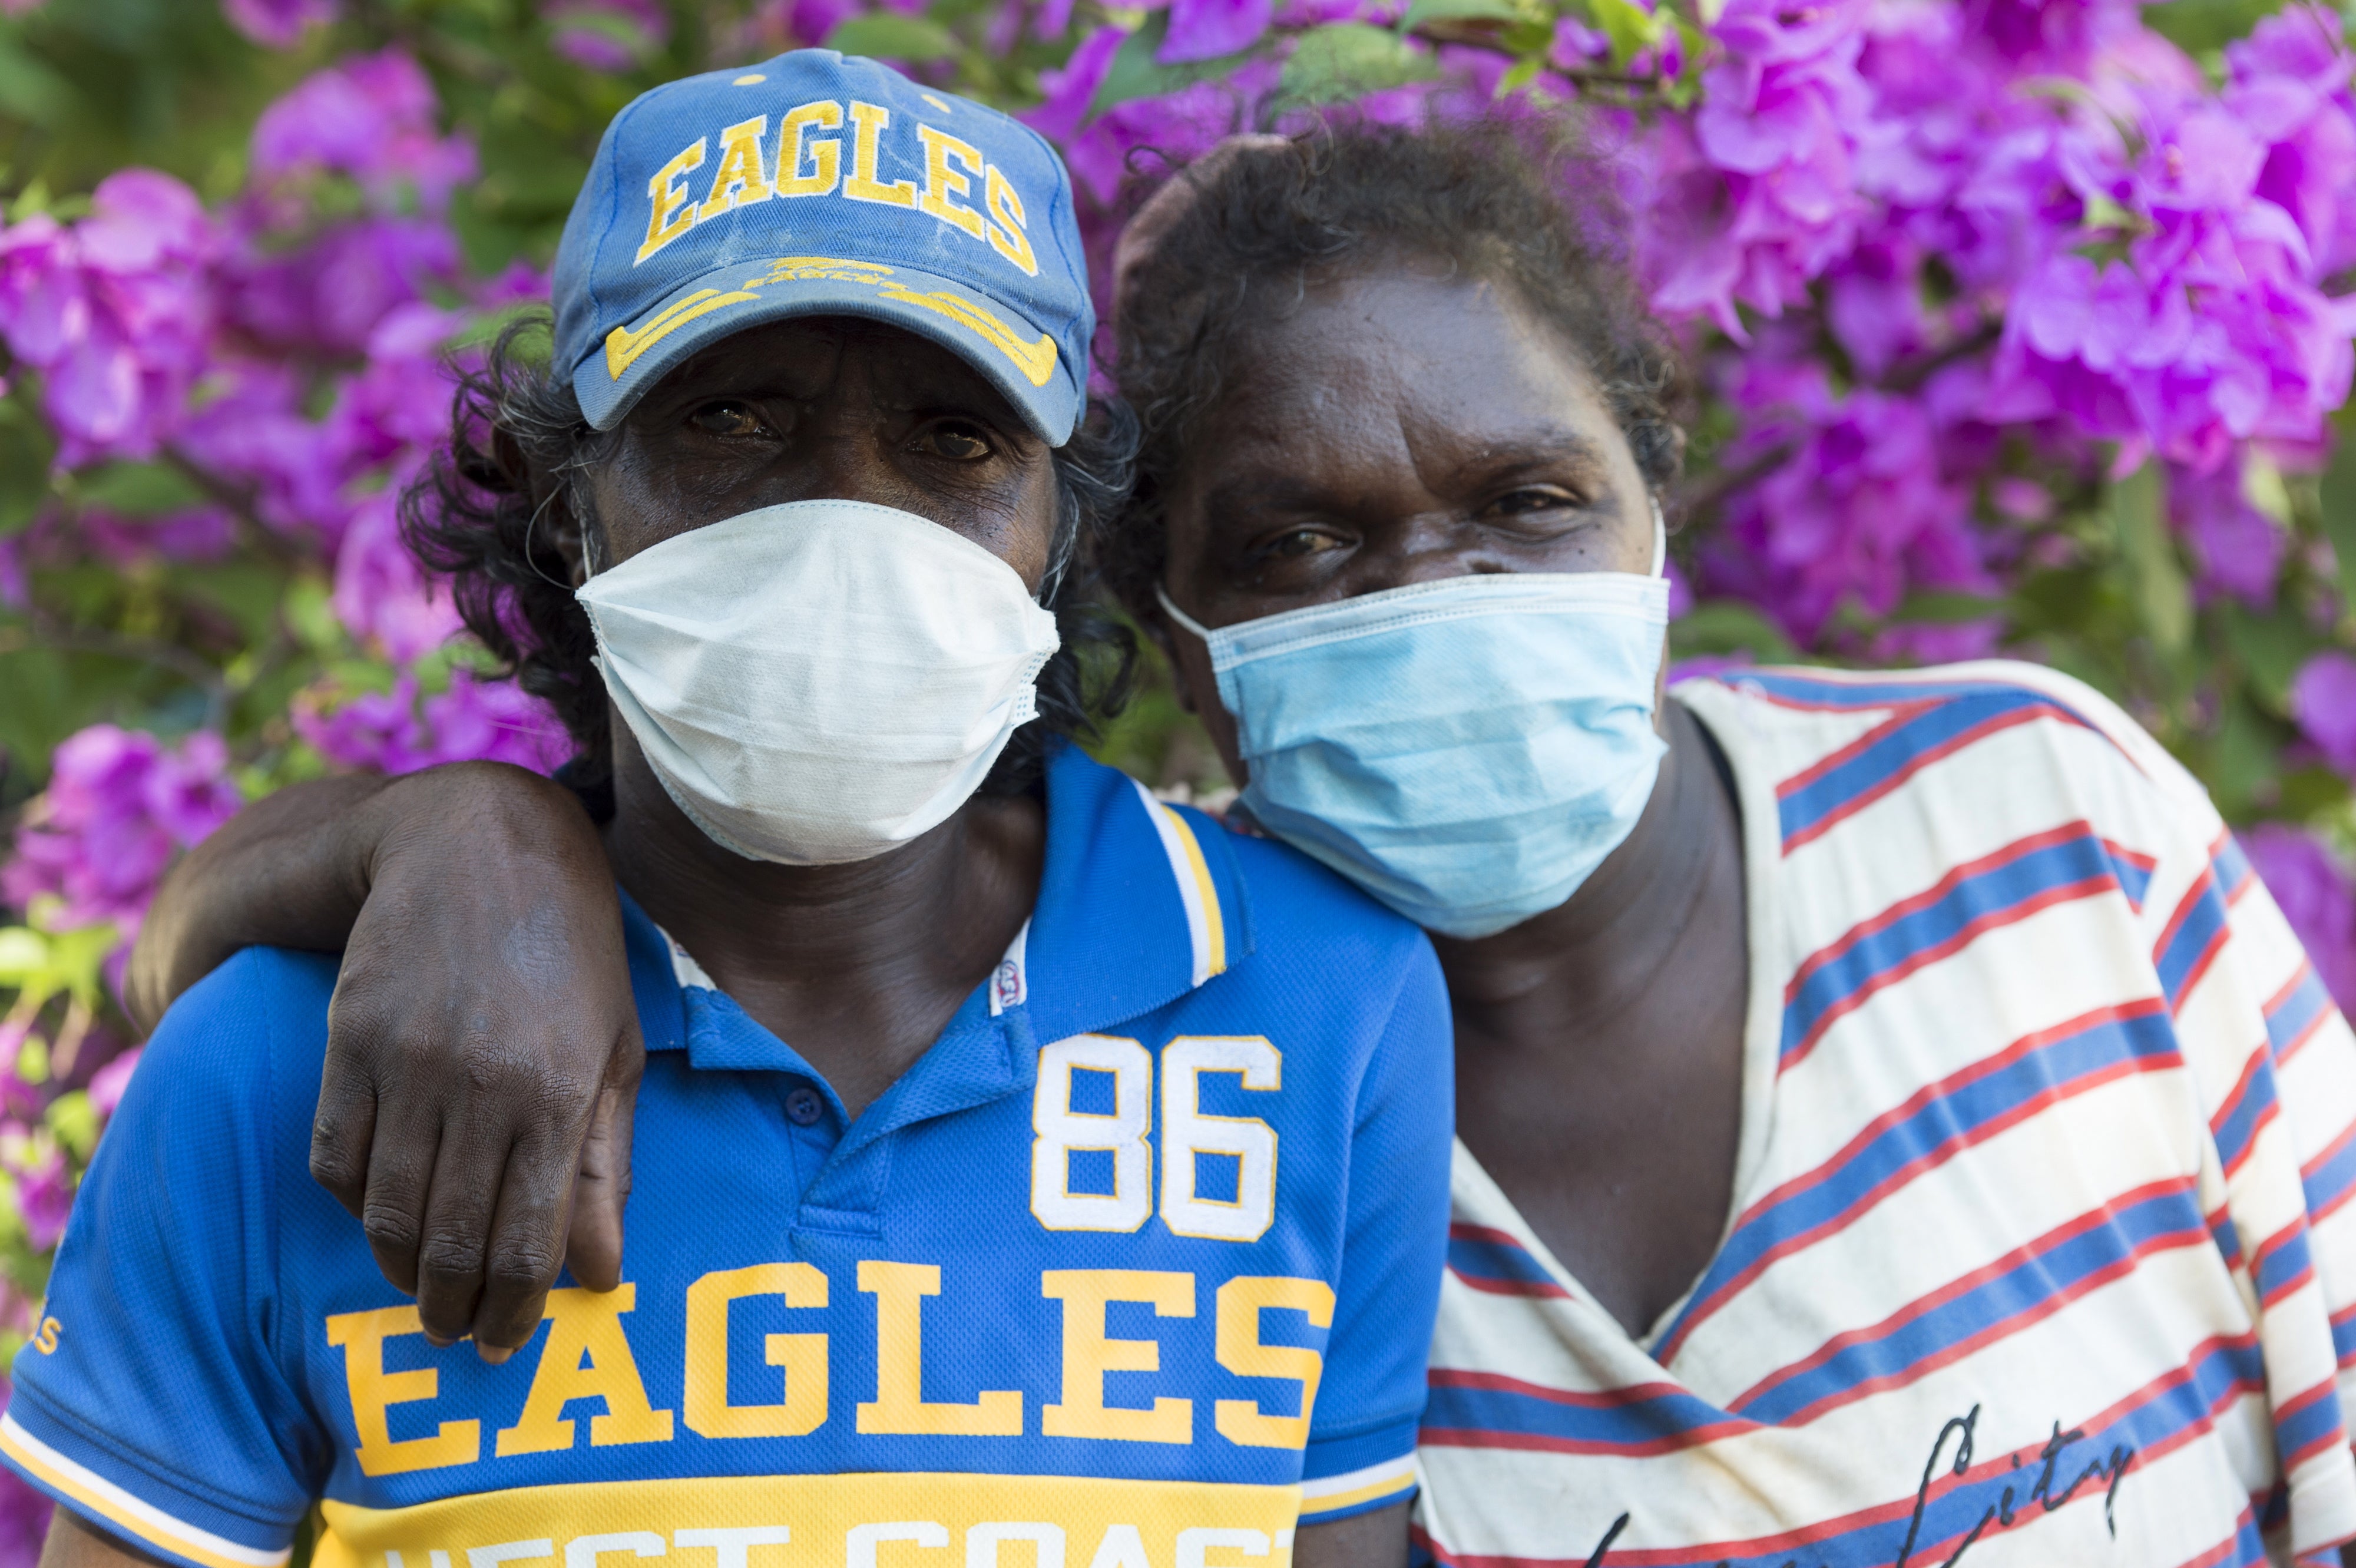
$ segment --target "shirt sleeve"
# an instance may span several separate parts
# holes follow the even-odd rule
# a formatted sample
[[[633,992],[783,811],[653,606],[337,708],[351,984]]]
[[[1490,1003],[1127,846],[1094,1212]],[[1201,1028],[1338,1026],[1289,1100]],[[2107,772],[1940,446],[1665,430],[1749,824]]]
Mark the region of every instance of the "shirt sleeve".
[[[1453,1122],[1452,1026],[1439,966],[1428,941],[1418,933],[1401,965],[1401,982],[1385,1032],[1374,1048],[1361,1087],[1352,1144],[1344,1253],[1332,1327],[1304,1458],[1301,1526],[1324,1523],[1409,1500],[1416,1486],[1413,1460],[1443,1266]]]
[[[275,1197],[284,1140],[275,1086],[284,1078],[298,1133],[317,1076],[315,1049],[307,1076],[285,1071],[273,1020],[306,1015],[321,1035],[334,973],[332,961],[249,950],[184,995],[160,1026],[94,1155],[58,1253],[38,1328],[13,1363],[13,1394],[0,1421],[0,1459],[92,1526],[164,1559],[201,1568],[273,1568],[284,1562],[328,1461],[327,1441],[283,1372],[279,1338],[290,1322],[275,1282]]]
[[[2356,1174],[2356,1044],[2293,932],[2198,781],[2115,707],[2083,687],[2066,696],[2117,745],[2147,781],[2139,807],[2159,820],[2149,842],[2159,851],[2142,900],[2141,921],[2158,988],[2207,1124],[2199,1197],[2209,1229],[2232,1272],[2255,1325],[2295,1554],[2302,1558],[2356,1537],[2356,1459],[2351,1459],[2347,1401],[2356,1395],[2356,1211],[2348,1204]]]

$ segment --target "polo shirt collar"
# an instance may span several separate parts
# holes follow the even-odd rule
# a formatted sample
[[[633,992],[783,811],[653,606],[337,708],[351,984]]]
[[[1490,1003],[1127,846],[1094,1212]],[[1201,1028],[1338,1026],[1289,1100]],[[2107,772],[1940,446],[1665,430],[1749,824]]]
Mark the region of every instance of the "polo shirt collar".
[[[1245,886],[1225,831],[1203,813],[1158,800],[1134,779],[1093,761],[1066,739],[1051,742],[1047,762],[1048,835],[1039,899],[1024,941],[1024,987],[1032,1030],[1043,1043],[1105,1028],[1164,1005],[1241,963],[1253,950],[1253,932]]]
[[[1029,1084],[1035,1072],[1035,1048],[1014,1048],[1103,1029],[1161,1007],[1243,962],[1254,947],[1248,900],[1225,831],[1203,813],[1160,801],[1134,780],[1060,739],[1050,743],[1046,769],[1046,853],[1035,909],[993,975],[969,999],[920,1064],[878,1102],[909,1101],[904,1112],[935,1113]],[[799,1054],[728,1002],[697,963],[623,892],[626,949],[648,1051],[686,1050],[692,1068],[785,1071],[824,1081]]]

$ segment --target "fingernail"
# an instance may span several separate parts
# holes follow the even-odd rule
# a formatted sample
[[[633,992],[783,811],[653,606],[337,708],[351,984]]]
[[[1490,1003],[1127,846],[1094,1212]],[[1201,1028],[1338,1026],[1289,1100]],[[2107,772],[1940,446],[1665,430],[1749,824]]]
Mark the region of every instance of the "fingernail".
[[[477,1343],[477,1352],[481,1360],[491,1365],[499,1365],[510,1359],[515,1352],[511,1349]]]
[[[455,1339],[440,1337],[429,1329],[423,1331],[429,1346],[436,1349],[446,1348],[456,1343]]]

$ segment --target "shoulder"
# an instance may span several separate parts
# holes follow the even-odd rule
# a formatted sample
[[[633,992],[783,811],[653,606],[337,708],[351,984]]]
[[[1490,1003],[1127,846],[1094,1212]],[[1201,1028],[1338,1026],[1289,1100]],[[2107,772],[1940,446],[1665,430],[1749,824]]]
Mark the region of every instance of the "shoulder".
[[[1429,950],[1429,940],[1419,926],[1387,908],[1343,876],[1280,841],[1232,829],[1223,821],[1188,808],[1180,808],[1220,845],[1249,895],[1256,933],[1262,949],[1290,952],[1305,948],[1332,957],[1340,947],[1407,954]]]
[[[1251,929],[1251,959],[1234,977],[1282,997],[1287,1010],[1355,1016],[1370,1038],[1398,1035],[1424,1038],[1443,1053],[1449,1046],[1445,983],[1428,935],[1413,922],[1384,907],[1346,879],[1281,842],[1234,831],[1220,822],[1188,810],[1208,844],[1215,844],[1246,893]]]
[[[339,964],[334,956],[256,947],[242,950],[178,998],[166,1013],[145,1048],[125,1099],[122,1119],[137,1122],[142,1101],[169,1106],[175,1118],[198,1109],[262,1132],[284,1132],[274,1123],[288,1120],[273,1104],[275,1085],[303,1085],[305,1090],[290,1095],[294,1134],[305,1138],[327,1031],[327,1015]]]
[[[1766,668],[1679,682],[1674,693],[1703,720],[1740,769],[1771,785],[1787,854],[1857,817],[1919,810],[1969,814],[2033,799],[2143,839],[2189,832],[2206,844],[2223,826],[2200,783],[2118,704],[2081,680],[2045,667],[2012,660],[1984,660],[1899,672]]]

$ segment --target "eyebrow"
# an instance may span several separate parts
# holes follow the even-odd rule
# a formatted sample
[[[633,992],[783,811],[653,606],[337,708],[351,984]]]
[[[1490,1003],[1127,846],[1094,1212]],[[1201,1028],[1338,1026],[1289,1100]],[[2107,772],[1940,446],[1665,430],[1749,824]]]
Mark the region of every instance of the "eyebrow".
[[[1549,422],[1499,438],[1461,462],[1444,478],[1456,481],[1494,478],[1500,472],[1536,468],[1561,463],[1601,464],[1609,448],[1571,427]],[[1214,517],[1248,508],[1311,510],[1333,499],[1333,488],[1287,472],[1260,478],[1243,474],[1221,479],[1205,490],[1205,507]],[[1270,442],[1271,456],[1280,460],[1281,443]]]

